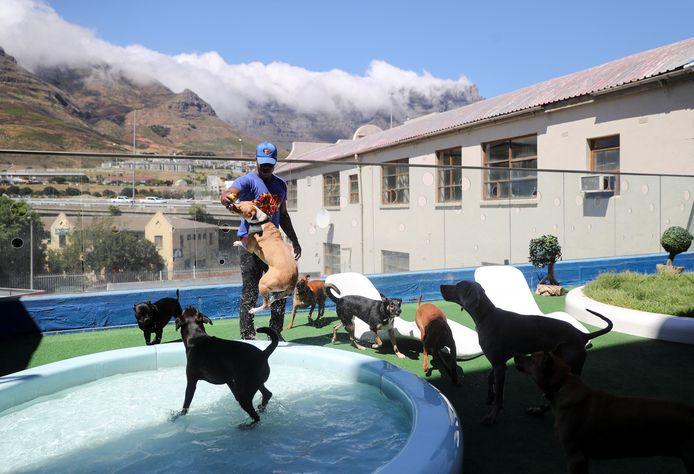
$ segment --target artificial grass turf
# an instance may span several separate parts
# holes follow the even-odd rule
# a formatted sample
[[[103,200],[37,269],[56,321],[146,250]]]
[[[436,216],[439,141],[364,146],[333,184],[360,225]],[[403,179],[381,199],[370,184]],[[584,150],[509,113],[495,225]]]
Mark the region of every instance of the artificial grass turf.
[[[471,360],[458,362],[466,373],[461,386],[456,387],[446,378],[442,378],[437,371],[427,380],[449,399],[459,415],[463,427],[464,449],[464,470],[468,473],[552,473],[565,471],[564,456],[554,433],[552,416],[548,413],[538,418],[525,415],[525,407],[538,405],[542,401],[540,392],[530,379],[518,372],[509,364],[506,377],[505,408],[494,427],[480,426],[479,421],[490,409],[485,403],[487,374],[490,367],[485,356]],[[611,332],[593,341],[582,377],[591,386],[619,394],[678,400],[690,403],[694,398],[694,346],[646,339]],[[39,344],[27,363],[31,367],[78,355],[145,344],[141,331],[136,327],[45,336],[39,340],[24,340],[26,347]],[[337,320],[334,311],[327,311],[319,328],[306,325],[306,312],[298,313],[293,330],[283,330],[283,337],[289,342],[317,345],[362,353],[350,345],[344,330],[338,331],[338,344],[330,343],[332,324]],[[679,461],[665,457],[592,462],[592,473],[661,473],[684,472]],[[423,378],[420,342],[404,340],[398,343],[401,350],[407,357],[403,359],[396,358],[387,342],[380,351],[366,349],[365,354],[388,361]],[[207,329],[209,334],[225,338],[238,338],[238,319],[215,320]],[[474,327],[471,318],[454,303],[435,302],[449,317],[469,327]],[[7,374],[7,363],[21,347],[22,341],[4,342],[0,347],[0,370]],[[537,297],[538,303],[545,313],[564,309],[564,297]],[[164,343],[180,341],[180,336],[171,323],[164,331]],[[405,304],[402,317],[412,322],[417,304]],[[267,324],[269,317],[256,317],[256,328]]]

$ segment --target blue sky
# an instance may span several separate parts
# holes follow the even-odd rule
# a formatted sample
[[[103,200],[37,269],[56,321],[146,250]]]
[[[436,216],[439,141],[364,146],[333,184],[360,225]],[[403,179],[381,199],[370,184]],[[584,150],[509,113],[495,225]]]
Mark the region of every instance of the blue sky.
[[[107,67],[89,69],[95,74],[123,77],[142,83],[156,80],[176,93],[191,89],[214,108],[219,116],[230,123],[243,123],[258,104],[274,104],[307,116],[328,116],[336,120],[356,114],[366,124],[374,117],[391,114],[396,125],[413,116],[412,103],[427,103],[427,111],[445,111],[450,97],[461,103],[475,98],[473,83],[483,97],[491,97],[694,36],[694,0],[616,1],[467,1],[355,0],[351,1],[265,0],[234,1],[211,0],[0,0],[0,46],[31,72],[43,67],[90,67],[98,63]]]
[[[221,0],[120,0],[116,1],[72,0],[48,0],[48,4],[66,21],[91,29],[103,40],[118,46],[137,44],[167,55],[216,51],[229,64],[281,62],[316,72],[339,69],[350,74],[364,75],[371,60],[381,60],[400,69],[421,73],[425,71],[438,78],[455,80],[464,76],[477,85],[482,95],[489,97],[693,36],[694,0],[630,1],[462,1],[358,0],[354,1],[260,0],[238,2]]]

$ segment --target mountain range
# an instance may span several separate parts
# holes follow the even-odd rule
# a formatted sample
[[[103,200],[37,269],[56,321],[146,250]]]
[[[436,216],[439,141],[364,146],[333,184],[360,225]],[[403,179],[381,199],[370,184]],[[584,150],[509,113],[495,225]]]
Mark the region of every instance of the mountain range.
[[[138,153],[239,156],[242,149],[247,157],[259,141],[270,140],[278,144],[281,153],[287,154],[293,141],[324,142],[331,143],[343,138],[350,138],[359,126],[369,123],[385,128],[422,115],[456,108],[480,99],[476,86],[455,93],[447,92],[433,98],[424,96],[413,91],[400,91],[407,101],[395,110],[366,113],[358,110],[338,115],[301,112],[270,100],[254,104],[243,119],[230,123],[221,119],[210,104],[188,89],[177,94],[153,79],[139,80],[126,76],[105,63],[79,67],[69,66],[41,67],[32,72],[23,67],[0,47],[0,149],[85,151],[129,153],[135,149]]]

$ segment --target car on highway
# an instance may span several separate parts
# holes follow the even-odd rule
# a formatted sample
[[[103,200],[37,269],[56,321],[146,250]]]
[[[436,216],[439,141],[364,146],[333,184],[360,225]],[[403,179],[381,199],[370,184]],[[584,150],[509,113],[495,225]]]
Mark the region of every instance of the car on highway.
[[[152,203],[157,204],[164,203],[168,202],[166,200],[160,197],[154,196],[147,196],[140,202],[147,203]]]
[[[130,204],[133,202],[132,198],[131,198],[127,196],[117,196],[115,197],[110,199],[110,202],[113,203]]]

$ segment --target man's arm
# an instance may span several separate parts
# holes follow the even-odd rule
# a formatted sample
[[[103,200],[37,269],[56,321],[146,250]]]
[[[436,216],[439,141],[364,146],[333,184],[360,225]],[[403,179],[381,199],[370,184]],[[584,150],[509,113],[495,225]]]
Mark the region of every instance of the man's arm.
[[[294,252],[295,260],[297,260],[300,258],[302,250],[295,232],[293,226],[291,219],[286,207],[286,201],[282,201],[279,208],[280,216],[279,218],[281,230],[288,236],[292,243]]]

